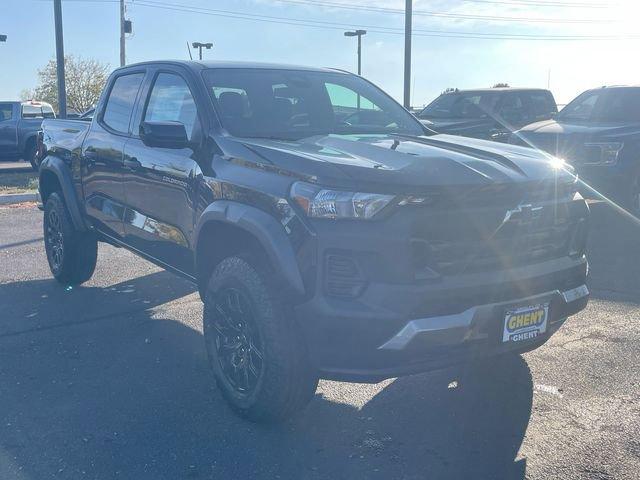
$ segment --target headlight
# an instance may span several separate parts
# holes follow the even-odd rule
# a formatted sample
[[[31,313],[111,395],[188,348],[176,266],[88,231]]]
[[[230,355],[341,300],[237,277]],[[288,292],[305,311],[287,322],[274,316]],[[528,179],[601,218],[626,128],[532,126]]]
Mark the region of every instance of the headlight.
[[[388,205],[394,197],[393,195],[341,191],[326,189],[302,182],[297,182],[292,186],[291,197],[305,212],[310,217],[336,219],[370,219]]]
[[[605,165],[615,165],[617,162],[619,154],[625,144],[618,142],[594,142],[592,143],[585,143],[585,147],[590,148],[599,149],[599,158],[590,159],[584,162],[584,164]]]

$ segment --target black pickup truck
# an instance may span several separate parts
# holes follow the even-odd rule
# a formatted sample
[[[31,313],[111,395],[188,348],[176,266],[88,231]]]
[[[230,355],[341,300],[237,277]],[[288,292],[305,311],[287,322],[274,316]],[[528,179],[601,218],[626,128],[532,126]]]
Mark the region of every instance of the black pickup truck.
[[[53,275],[65,285],[86,282],[94,272],[98,241],[127,249],[195,283],[204,302],[203,329],[209,359],[222,393],[236,412],[252,420],[280,419],[294,413],[312,398],[319,378],[368,382],[477,361],[492,355],[520,353],[539,347],[572,315],[587,304],[585,244],[589,209],[576,189],[576,178],[561,164],[527,148],[433,133],[385,93],[361,77],[336,70],[243,63],[150,62],[120,68],[111,75],[91,122],[47,119],[44,123],[40,181],[46,253]]]
[[[504,142],[508,141],[512,132],[528,124],[552,118],[557,112],[557,105],[550,90],[521,88],[502,87],[496,88],[469,90],[454,90],[443,93],[416,115],[424,125],[436,132]]]
[[[583,186],[583,193],[596,197],[603,195],[612,199],[635,215],[640,217],[640,86],[617,86],[592,89],[581,94],[568,104],[554,119],[532,123],[515,132],[510,138],[509,143],[537,148],[563,159],[575,169]]]

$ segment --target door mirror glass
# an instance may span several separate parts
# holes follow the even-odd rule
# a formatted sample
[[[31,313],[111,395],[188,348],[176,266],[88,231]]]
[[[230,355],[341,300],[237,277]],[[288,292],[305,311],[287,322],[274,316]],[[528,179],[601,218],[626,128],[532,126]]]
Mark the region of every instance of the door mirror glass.
[[[188,140],[186,130],[184,124],[175,121],[149,122],[145,121],[140,124],[139,135],[141,139],[146,146],[153,147],[171,148],[176,149],[185,148],[188,144]]]

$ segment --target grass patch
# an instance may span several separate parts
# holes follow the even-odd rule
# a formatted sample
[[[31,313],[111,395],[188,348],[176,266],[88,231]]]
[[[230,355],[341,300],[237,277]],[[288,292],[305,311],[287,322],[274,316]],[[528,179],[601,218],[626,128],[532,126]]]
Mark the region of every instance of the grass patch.
[[[24,193],[35,192],[38,187],[38,174],[34,170],[29,172],[9,173],[0,173],[0,194]]]

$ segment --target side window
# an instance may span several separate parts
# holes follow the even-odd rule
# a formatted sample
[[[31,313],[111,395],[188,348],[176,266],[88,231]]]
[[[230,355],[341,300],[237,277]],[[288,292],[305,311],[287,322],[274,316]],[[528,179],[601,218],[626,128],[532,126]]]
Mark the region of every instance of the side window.
[[[13,105],[9,103],[4,103],[6,104],[0,104],[0,122],[12,119]]]
[[[525,110],[523,98],[520,94],[514,93],[507,93],[504,97],[499,108],[499,114],[506,122],[515,123],[524,120],[525,116]]]
[[[116,79],[109,94],[105,108],[102,120],[107,126],[120,133],[128,133],[130,119],[137,93],[144,77],[144,73],[136,73],[121,76]]]
[[[532,92],[529,94],[530,106],[530,118],[535,119],[545,119],[550,117],[552,113],[556,112],[556,108],[551,96],[546,92]]]
[[[22,118],[26,119],[29,118],[42,118],[43,116],[41,107],[39,106],[24,104],[22,107]]]
[[[47,105],[43,105],[42,107],[43,117],[46,118],[55,118],[55,114],[51,106]]]
[[[144,117],[144,121],[156,122],[169,121],[181,122],[185,127],[188,139],[191,140],[197,128],[198,120],[196,105],[194,99],[188,86],[184,79],[178,75],[167,73],[160,73],[156,79],[151,92]]]

